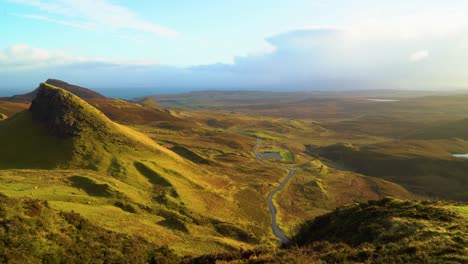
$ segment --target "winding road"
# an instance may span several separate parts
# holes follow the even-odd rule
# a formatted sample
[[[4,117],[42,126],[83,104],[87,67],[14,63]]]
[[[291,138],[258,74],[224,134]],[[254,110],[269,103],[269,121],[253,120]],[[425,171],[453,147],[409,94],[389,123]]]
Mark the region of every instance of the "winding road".
[[[282,189],[286,184],[293,176],[295,172],[295,170],[291,168],[284,167],[267,163],[264,161],[262,156],[258,150],[260,146],[260,139],[256,139],[256,145],[254,148],[254,152],[258,160],[270,166],[276,167],[288,170],[288,175],[274,190],[270,192],[267,199],[270,212],[272,221],[272,226],[273,232],[279,239],[282,244],[287,244],[291,241],[289,239],[280,228],[277,223],[277,210],[273,202],[273,199],[276,193]]]

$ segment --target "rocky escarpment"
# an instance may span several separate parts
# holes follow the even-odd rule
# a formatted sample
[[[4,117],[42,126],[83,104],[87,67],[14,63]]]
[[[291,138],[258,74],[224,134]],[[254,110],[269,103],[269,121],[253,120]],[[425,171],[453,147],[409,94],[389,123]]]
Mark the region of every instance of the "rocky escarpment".
[[[63,138],[67,138],[77,136],[87,131],[96,131],[100,133],[108,133],[111,129],[108,118],[85,102],[69,92],[46,83],[42,83],[38,89],[36,97],[33,101],[29,109],[32,114],[33,121],[44,124],[51,135]]]

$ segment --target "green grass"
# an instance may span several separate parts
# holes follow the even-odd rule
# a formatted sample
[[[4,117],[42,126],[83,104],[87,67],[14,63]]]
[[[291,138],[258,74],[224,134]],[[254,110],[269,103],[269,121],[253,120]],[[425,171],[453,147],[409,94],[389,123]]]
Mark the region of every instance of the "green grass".
[[[208,164],[209,162],[210,161],[206,159],[197,154],[190,150],[185,147],[176,145],[178,146],[171,147],[170,149],[181,156],[195,163],[202,164]]]
[[[107,230],[93,224],[75,212],[65,212],[52,209],[47,202],[28,198],[8,198],[0,193],[0,221],[5,224],[0,227],[0,261],[6,263],[37,263],[41,262],[54,263],[143,263],[163,260],[170,263],[175,263],[179,260],[174,253],[164,248],[159,247],[152,243],[141,238],[121,234]]]
[[[72,159],[72,140],[61,140],[49,135],[44,127],[34,124],[31,112],[22,112],[0,123],[0,143],[1,147],[0,156],[0,168],[4,169],[13,168],[43,168],[50,169],[59,167]]]
[[[263,149],[259,151],[262,153],[276,153],[281,157],[280,161],[286,162],[289,163],[293,163],[294,161],[294,155],[291,151],[287,150],[280,149],[276,149],[272,148],[274,149]]]
[[[73,176],[68,178],[72,183],[73,187],[81,189],[91,196],[107,197],[111,197],[113,194],[111,189],[109,185],[107,184],[100,184],[89,178],[82,176]]]
[[[455,206],[451,206],[450,209],[455,211],[459,212],[467,217],[468,217],[468,205],[453,205]]]
[[[273,133],[266,131],[245,131],[241,133],[241,134],[257,138],[268,140],[274,140],[279,139],[275,136],[271,135]]]

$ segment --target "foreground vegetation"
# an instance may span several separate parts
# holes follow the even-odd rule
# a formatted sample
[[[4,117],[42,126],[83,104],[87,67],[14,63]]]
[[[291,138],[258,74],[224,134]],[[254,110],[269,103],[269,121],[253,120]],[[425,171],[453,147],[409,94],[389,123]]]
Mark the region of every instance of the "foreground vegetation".
[[[161,248],[143,238],[126,235],[107,230],[92,223],[75,212],[65,212],[52,209],[46,201],[27,198],[9,198],[0,193],[0,262],[5,263],[176,263],[180,260],[168,248]]]
[[[192,263],[200,263],[212,261],[222,261],[240,263],[345,263],[466,263],[468,259],[468,216],[466,212],[468,205],[433,201],[407,201],[390,198],[341,207],[328,214],[324,215],[304,224],[298,234],[294,238],[291,246],[276,250],[265,248],[218,256],[209,255],[195,259]]]

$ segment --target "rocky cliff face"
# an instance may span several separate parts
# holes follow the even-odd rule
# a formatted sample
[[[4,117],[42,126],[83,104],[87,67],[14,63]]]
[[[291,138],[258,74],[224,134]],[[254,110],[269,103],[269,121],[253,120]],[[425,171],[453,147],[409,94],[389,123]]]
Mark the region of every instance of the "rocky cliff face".
[[[103,132],[109,130],[105,117],[82,100],[70,93],[62,89],[44,83],[37,89],[37,94],[29,109],[32,114],[33,120],[44,124],[47,128],[50,134],[62,138],[67,138],[77,136],[81,133],[87,130],[93,130]]]

